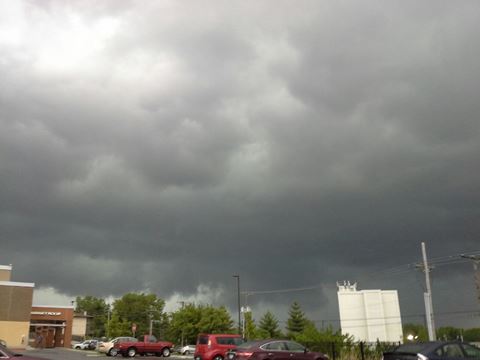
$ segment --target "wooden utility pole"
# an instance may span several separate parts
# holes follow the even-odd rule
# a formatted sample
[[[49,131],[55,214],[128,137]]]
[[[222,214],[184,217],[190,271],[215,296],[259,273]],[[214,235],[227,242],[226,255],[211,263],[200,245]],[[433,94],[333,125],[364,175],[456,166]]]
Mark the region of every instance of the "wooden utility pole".
[[[464,258],[469,259],[473,261],[474,275],[475,282],[477,293],[477,298],[480,304],[480,255],[468,255],[462,254],[461,257]]]

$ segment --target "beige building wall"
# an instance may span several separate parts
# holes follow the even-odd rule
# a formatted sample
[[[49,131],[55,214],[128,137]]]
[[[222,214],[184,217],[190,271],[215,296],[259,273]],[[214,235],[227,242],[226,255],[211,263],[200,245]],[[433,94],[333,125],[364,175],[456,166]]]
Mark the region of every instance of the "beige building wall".
[[[30,318],[30,314],[32,306],[33,293],[34,283],[28,283],[5,281],[0,281],[0,338],[6,341],[8,346],[14,348],[24,348],[28,345]]]
[[[29,330],[30,322],[10,321],[0,321],[0,339],[5,340],[9,348],[16,349],[21,349],[25,348],[28,344]]]
[[[0,281],[10,281],[11,279],[11,274],[12,266],[10,265],[0,265]]]
[[[87,324],[87,317],[79,317],[75,316],[73,320],[72,334],[73,336],[82,337],[84,338],[86,334]]]

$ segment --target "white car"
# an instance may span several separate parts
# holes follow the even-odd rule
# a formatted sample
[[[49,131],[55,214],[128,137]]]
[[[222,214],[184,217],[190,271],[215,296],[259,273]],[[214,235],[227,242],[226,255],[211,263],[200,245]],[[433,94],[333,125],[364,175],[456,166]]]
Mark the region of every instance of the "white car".
[[[75,349],[86,350],[90,349],[95,348],[97,341],[95,340],[86,340],[81,343],[80,343],[73,345],[74,350]]]
[[[133,342],[137,341],[137,339],[132,337],[118,337],[106,342],[101,342],[97,347],[97,351],[104,353],[108,356],[112,356],[112,350],[115,343],[120,342]]]
[[[196,348],[196,346],[194,345],[184,345],[180,350],[180,354],[185,355],[189,355],[194,353]]]

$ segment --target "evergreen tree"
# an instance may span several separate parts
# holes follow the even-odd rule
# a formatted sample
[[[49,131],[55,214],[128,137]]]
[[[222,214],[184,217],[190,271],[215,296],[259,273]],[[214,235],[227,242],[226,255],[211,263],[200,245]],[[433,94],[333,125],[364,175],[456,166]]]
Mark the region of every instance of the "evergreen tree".
[[[295,301],[291,306],[289,312],[289,317],[287,321],[287,330],[291,338],[295,336],[295,334],[302,333],[308,321],[305,316],[304,312],[301,309],[300,305]]]
[[[267,311],[263,316],[260,321],[259,324],[259,333],[260,337],[265,338],[270,338],[281,337],[281,333],[278,327],[278,321],[273,314],[269,311]]]
[[[245,324],[245,338],[248,340],[252,340],[257,338],[257,328],[251,312],[245,312],[244,316]]]

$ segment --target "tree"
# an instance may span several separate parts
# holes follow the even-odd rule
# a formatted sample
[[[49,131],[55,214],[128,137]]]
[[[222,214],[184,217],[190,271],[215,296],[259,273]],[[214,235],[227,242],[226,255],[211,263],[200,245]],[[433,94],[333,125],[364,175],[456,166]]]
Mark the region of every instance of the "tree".
[[[104,299],[91,296],[86,296],[84,297],[76,297],[75,304],[76,302],[75,313],[85,313],[91,317],[88,321],[87,335],[91,337],[100,337],[105,336],[106,332],[106,325],[109,308],[109,306]]]
[[[201,318],[198,324],[198,328],[199,332],[210,333],[227,333],[233,331],[233,321],[230,316],[227,310],[224,306],[217,308],[210,306],[201,307]]]
[[[169,314],[170,323],[167,332],[167,338],[173,342],[183,345],[195,343],[196,337],[198,333],[198,328],[197,324],[200,322],[201,316],[201,310],[193,304],[187,304],[175,312]]]
[[[258,335],[263,338],[271,338],[280,337],[282,336],[281,332],[278,327],[278,321],[273,314],[269,311],[267,311],[263,316],[260,321],[259,324],[259,330]]]
[[[327,328],[320,331],[316,328],[313,322],[307,321],[306,325],[301,333],[294,333],[294,340],[304,345],[308,348],[313,351],[319,351],[325,353],[330,352],[332,343],[348,345],[353,343],[353,337],[346,335],[342,335],[340,330],[334,331],[331,326],[327,327]]]
[[[480,328],[470,328],[472,329],[468,329],[464,330],[463,335],[464,341],[471,342],[479,342],[480,340]]]
[[[305,316],[304,312],[301,309],[300,305],[296,301],[292,303],[289,312],[289,317],[287,321],[287,326],[286,328],[288,332],[288,336],[291,338],[295,337],[295,334],[302,333],[308,321]]]
[[[438,339],[447,341],[450,340],[458,340],[461,338],[462,334],[462,329],[457,328],[449,326],[447,327],[441,327],[437,329],[436,334]]]
[[[198,334],[203,332],[208,333],[227,333],[233,331],[233,322],[228,312],[225,307],[221,307],[217,308],[209,305],[205,306],[204,305],[196,306],[193,304],[187,304],[175,312],[169,313],[169,327],[167,331],[167,338],[173,342],[182,344],[190,343],[194,343]]]
[[[257,333],[258,333],[257,327],[254,320],[251,312],[250,311],[244,313],[245,328],[245,332],[244,337],[248,340],[256,339],[258,337]]]
[[[150,320],[156,320],[151,324],[155,324],[153,334],[160,338],[165,334],[161,331],[165,328],[168,321],[166,314],[163,311],[165,302],[154,294],[134,293],[127,293],[122,298],[118,299],[113,303],[112,318],[109,329],[111,335],[116,334],[119,329],[125,332],[122,335],[130,334],[133,323],[136,327],[135,336],[140,335],[149,334],[150,324]]]

